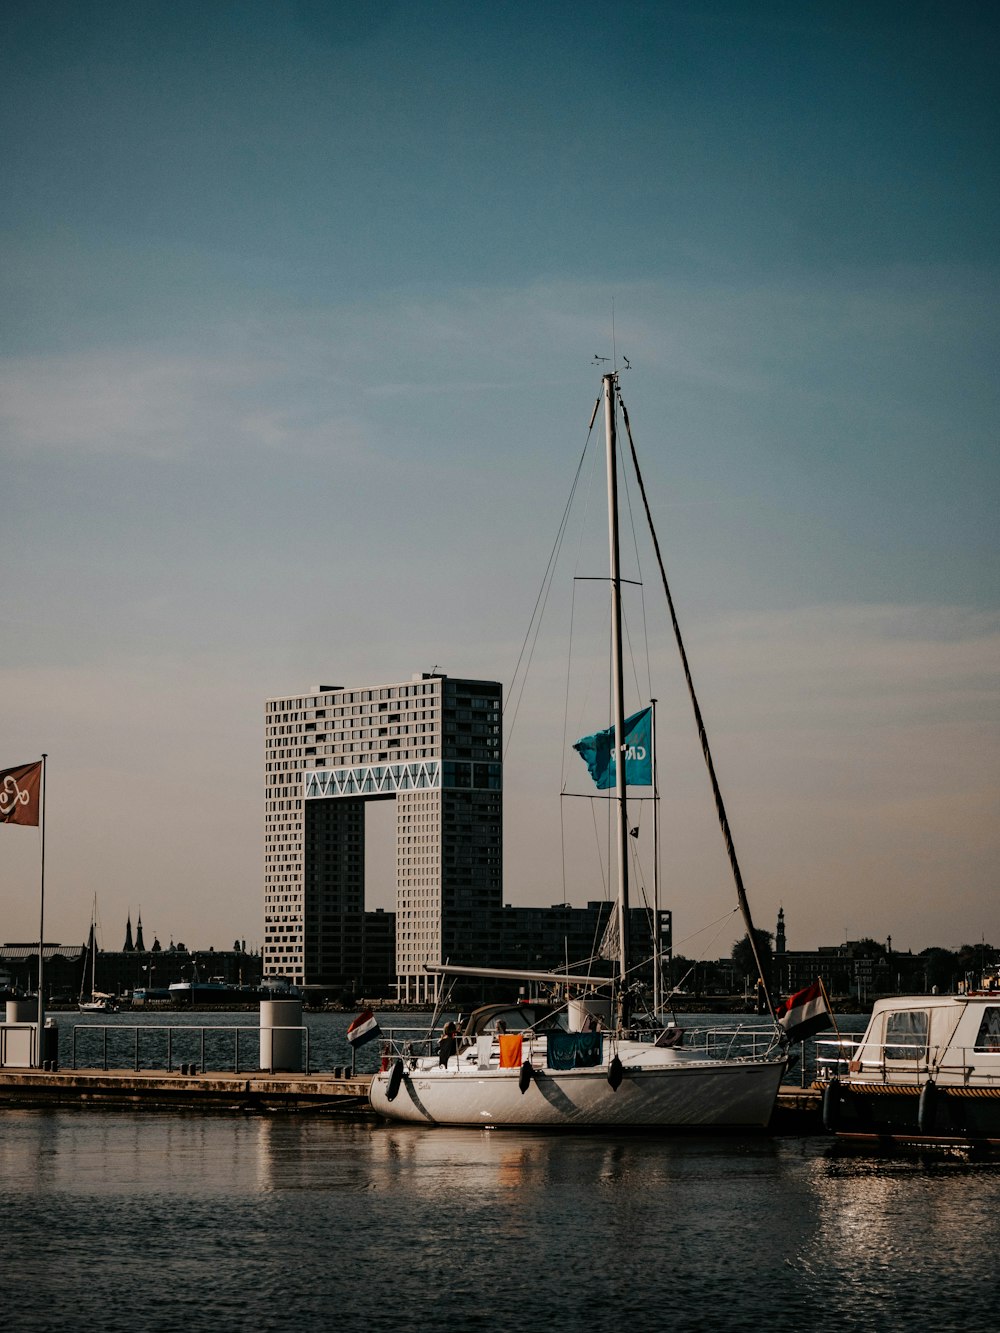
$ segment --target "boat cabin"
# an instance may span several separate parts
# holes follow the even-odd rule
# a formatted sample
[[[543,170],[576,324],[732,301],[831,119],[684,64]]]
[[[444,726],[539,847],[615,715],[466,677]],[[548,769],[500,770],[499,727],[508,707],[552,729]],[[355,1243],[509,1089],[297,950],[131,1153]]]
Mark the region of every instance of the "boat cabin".
[[[850,1082],[878,1080],[884,1083],[912,1084],[929,1077],[941,1085],[1000,1084],[1000,994],[981,995],[911,996],[881,1000],[875,1003],[866,1033],[855,1048],[849,1063],[847,1078]]]

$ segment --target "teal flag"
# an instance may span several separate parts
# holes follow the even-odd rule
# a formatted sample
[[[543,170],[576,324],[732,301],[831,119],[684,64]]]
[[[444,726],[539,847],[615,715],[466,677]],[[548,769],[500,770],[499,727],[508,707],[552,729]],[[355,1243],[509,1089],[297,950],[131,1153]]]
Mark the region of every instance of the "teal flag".
[[[647,707],[625,719],[626,784],[636,786],[652,786],[651,749],[651,708]],[[614,751],[614,727],[580,739],[572,746],[584,760],[597,787],[602,790],[615,788],[617,779]]]

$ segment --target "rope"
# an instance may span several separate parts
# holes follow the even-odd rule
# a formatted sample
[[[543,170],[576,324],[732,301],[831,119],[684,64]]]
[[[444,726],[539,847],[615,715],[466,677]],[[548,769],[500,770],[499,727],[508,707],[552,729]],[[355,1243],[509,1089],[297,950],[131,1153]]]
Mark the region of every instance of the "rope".
[[[521,679],[508,729],[507,741],[503,751],[505,759],[510,745],[533,654],[538,639],[543,611],[551,588],[558,556],[564,537],[575,494],[582,470],[593,424],[592,420],[557,531],[529,623],[506,696],[508,700],[513,696],[526,651],[528,656]],[[509,704],[505,703],[504,715],[509,711]]]

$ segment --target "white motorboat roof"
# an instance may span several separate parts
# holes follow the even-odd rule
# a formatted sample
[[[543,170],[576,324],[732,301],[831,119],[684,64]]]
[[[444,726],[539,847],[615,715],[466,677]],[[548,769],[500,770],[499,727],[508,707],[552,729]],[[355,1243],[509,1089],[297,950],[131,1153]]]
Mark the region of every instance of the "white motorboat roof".
[[[1000,990],[941,994],[911,995],[882,998],[875,1002],[872,1009],[872,1018],[888,1010],[895,1012],[903,1010],[924,1010],[930,1008],[949,1008],[971,1004],[1000,1003]]]

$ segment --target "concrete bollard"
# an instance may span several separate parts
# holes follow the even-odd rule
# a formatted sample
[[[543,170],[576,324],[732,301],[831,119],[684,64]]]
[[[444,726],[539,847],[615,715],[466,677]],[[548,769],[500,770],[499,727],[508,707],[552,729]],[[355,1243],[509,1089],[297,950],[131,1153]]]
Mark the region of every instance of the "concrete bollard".
[[[266,1072],[302,1072],[303,1067],[302,1034],[300,1030],[302,1021],[302,1001],[298,999],[260,1001],[260,1069]]]
[[[41,1055],[43,1068],[51,1072],[57,1072],[59,1067],[59,1031],[56,1019],[49,1017],[45,1021],[42,1033]]]
[[[33,999],[7,999],[6,1004],[6,1024],[17,1024],[33,1022],[37,1021],[38,1011],[37,1001]]]

